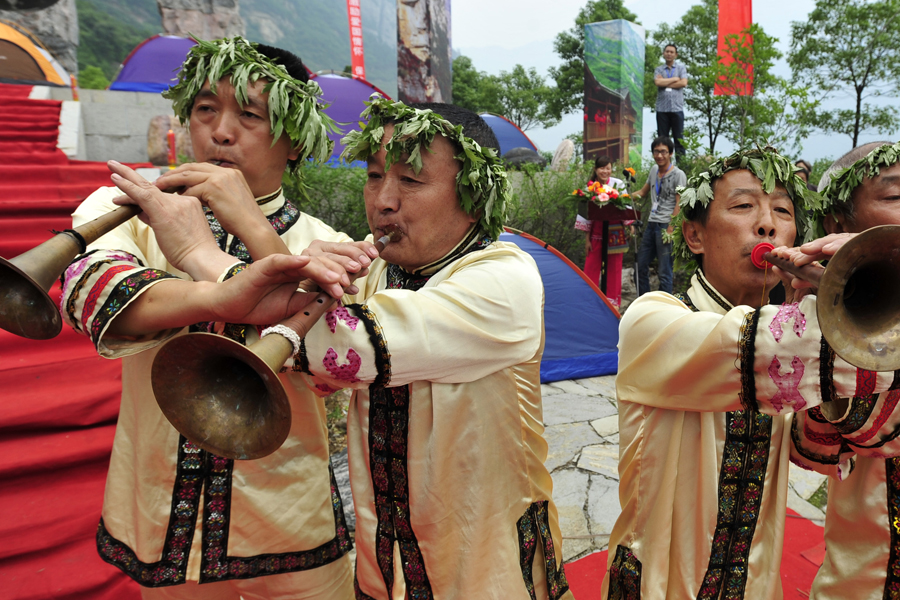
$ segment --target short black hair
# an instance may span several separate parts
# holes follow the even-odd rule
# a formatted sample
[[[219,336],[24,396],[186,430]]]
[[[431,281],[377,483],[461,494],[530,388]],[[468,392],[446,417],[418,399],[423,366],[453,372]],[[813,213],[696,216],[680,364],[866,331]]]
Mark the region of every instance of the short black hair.
[[[424,103],[408,103],[409,107],[422,110],[429,109],[455,126],[462,126],[464,135],[472,139],[482,147],[495,149],[499,156],[500,150],[500,145],[492,129],[477,113],[453,104],[430,102]]]
[[[670,154],[674,151],[674,145],[672,139],[667,136],[658,136],[652,141],[651,146],[651,150],[658,146],[662,145],[667,147]]]
[[[257,44],[257,50],[263,55],[285,68],[290,76],[304,83],[309,82],[309,72],[300,57],[287,50],[263,44]]]
[[[594,169],[601,168],[611,164],[612,160],[607,156],[598,156],[594,161]]]
[[[664,50],[669,47],[675,48],[676,54],[678,50],[676,45],[673,43],[669,43],[664,46]]]

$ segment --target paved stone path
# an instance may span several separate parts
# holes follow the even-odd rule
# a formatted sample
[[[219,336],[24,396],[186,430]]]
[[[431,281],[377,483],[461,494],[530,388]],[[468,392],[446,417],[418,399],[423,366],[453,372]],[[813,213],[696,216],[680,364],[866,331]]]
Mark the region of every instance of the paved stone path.
[[[615,375],[542,384],[543,407],[549,453],[546,465],[554,481],[553,497],[558,508],[564,544],[563,549],[564,559],[568,562],[607,548],[611,530],[619,513],[617,464],[619,454],[618,415],[615,397]],[[792,466],[789,477],[788,507],[819,524],[824,524],[824,512],[808,501],[821,487],[825,477]]]

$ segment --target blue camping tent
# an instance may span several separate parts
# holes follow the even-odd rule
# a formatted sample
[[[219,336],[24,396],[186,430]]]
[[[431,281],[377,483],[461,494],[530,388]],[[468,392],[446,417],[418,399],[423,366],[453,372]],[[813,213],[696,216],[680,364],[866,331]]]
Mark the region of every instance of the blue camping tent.
[[[583,272],[556,249],[531,235],[507,229],[500,237],[500,241],[513,242],[533,257],[539,269],[544,286],[545,347],[540,371],[542,383],[617,373],[617,353],[619,313],[595,284],[586,277]]]
[[[197,43],[193,39],[166,35],[155,35],[136,46],[125,60],[111,85],[109,90],[161,93],[177,81],[177,74],[191,47]]]
[[[522,147],[531,149],[537,152],[537,148],[533,143],[521,129],[505,117],[489,113],[481,113],[479,116],[491,127],[500,144],[500,155],[504,156],[510,149]]]

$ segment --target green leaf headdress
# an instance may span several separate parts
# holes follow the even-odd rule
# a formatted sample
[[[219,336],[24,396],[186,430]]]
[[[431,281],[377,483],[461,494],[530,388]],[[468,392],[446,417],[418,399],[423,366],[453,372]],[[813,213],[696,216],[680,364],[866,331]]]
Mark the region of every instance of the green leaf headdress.
[[[461,206],[466,213],[477,217],[479,226],[493,239],[497,239],[502,230],[511,193],[508,178],[495,149],[482,147],[476,142],[463,134],[463,126],[455,126],[429,109],[416,109],[374,94],[360,117],[369,119],[367,124],[361,124],[361,131],[351,131],[341,140],[345,147],[342,157],[348,161],[366,161],[380,150],[386,124],[394,124],[394,134],[385,146],[387,154],[385,169],[407,157],[405,161],[417,173],[423,168],[422,152],[430,147],[436,134],[442,135],[462,151],[453,158],[463,163],[456,180],[456,189]]]
[[[893,144],[888,144],[880,146],[845,169],[835,173],[821,193],[822,197],[821,205],[815,210],[810,212],[810,226],[807,232],[806,242],[826,235],[823,224],[825,218],[835,218],[837,204],[852,202],[852,196],[854,191],[865,179],[877,177],[882,169],[892,166],[900,161],[900,142]]]
[[[684,221],[695,219],[701,208],[706,208],[713,199],[713,182],[729,171],[739,169],[747,169],[762,182],[762,190],[769,195],[778,183],[784,186],[795,207],[795,219],[798,235],[802,235],[806,224],[806,211],[819,205],[820,201],[818,195],[808,190],[804,181],[795,174],[800,169],[794,166],[789,159],[781,155],[772,147],[761,148],[757,147],[738,151],[727,157],[715,161],[703,172],[687,181],[687,185],[678,189],[681,211],[673,220],[673,233],[671,237],[674,259],[681,264],[697,266],[697,258],[689,249],[683,238],[682,226]]]
[[[268,113],[274,145],[284,132],[289,138],[293,148],[300,148],[300,156],[289,164],[292,174],[297,174],[299,163],[308,158],[324,163],[331,155],[334,143],[328,138],[328,131],[338,132],[335,122],[323,112],[324,106],[318,102],[322,89],[313,81],[304,83],[290,76],[286,69],[258,51],[257,44],[249,42],[242,37],[209,41],[194,39],[197,43],[189,52],[180,72],[178,82],[163,93],[163,97],[173,101],[173,110],[183,125],[188,122],[196,96],[207,81],[212,92],[216,93],[217,84],[225,76],[230,74],[230,81],[234,88],[237,101],[242,106],[249,102],[248,87],[260,79],[267,81],[263,91],[268,94]]]

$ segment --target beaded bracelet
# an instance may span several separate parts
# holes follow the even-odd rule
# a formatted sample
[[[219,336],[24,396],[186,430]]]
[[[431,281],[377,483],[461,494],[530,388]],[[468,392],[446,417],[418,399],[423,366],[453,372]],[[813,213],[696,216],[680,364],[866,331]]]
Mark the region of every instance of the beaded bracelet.
[[[301,338],[294,330],[282,324],[278,324],[265,329],[261,333],[261,338],[271,334],[278,334],[284,337],[292,344],[293,350],[293,355],[297,355],[300,353],[301,345]]]

